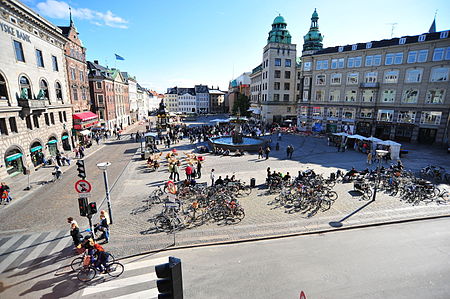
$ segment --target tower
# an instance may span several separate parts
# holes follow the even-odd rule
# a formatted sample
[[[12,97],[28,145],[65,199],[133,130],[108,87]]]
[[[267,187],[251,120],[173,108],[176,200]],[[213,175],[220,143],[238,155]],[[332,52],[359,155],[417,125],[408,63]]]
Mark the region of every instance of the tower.
[[[323,42],[323,37],[320,32],[319,30],[318,21],[319,18],[316,9],[315,9],[312,15],[311,20],[311,24],[309,32],[304,36],[303,53],[304,54],[311,54],[318,50],[321,50],[323,47],[322,40]]]
[[[272,25],[272,29],[269,33],[269,36],[267,42],[270,43],[277,43],[290,44],[291,42],[291,36],[288,30],[286,29],[287,25],[284,19],[281,15],[278,15],[274,20]]]

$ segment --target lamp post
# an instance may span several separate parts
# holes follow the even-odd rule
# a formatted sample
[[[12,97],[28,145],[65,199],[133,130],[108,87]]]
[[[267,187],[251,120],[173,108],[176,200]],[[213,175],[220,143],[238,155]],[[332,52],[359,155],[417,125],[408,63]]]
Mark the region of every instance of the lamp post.
[[[376,156],[377,156],[379,161],[378,166],[377,176],[377,180],[375,184],[373,197],[372,201],[375,201],[376,197],[377,190],[380,180],[381,161],[382,157],[383,157],[389,152],[385,150],[376,150]]]
[[[103,173],[105,188],[107,203],[108,207],[108,211],[110,220],[110,224],[114,223],[113,222],[112,214],[110,197],[109,190],[107,172],[107,168],[112,164],[109,162],[101,162],[103,163],[98,163],[97,166],[99,169],[103,171]]]

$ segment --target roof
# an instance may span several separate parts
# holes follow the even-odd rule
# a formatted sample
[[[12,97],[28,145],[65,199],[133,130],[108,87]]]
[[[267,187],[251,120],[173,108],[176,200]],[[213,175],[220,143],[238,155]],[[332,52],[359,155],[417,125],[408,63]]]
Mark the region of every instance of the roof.
[[[69,26],[57,26],[62,30],[62,34],[67,37],[68,37],[71,27]]]
[[[286,22],[282,16],[280,15],[278,16],[274,19],[273,24],[286,24]]]
[[[378,41],[374,41],[362,43],[357,43],[353,45],[338,46],[332,47],[328,47],[318,51],[311,55],[316,55],[332,53],[339,52],[345,52],[357,50],[367,49],[367,44],[371,42],[371,48],[378,48],[391,46],[400,45],[400,39],[404,39],[404,44],[410,44],[419,43],[419,36],[425,36],[425,41],[437,40],[441,39],[441,33],[449,30],[443,30],[445,31],[430,33],[426,33],[419,35],[398,37],[396,38],[382,40]],[[355,45],[356,49],[352,49]]]
[[[111,70],[96,63],[89,61],[87,61],[87,64],[88,68],[90,71],[89,75],[94,77],[98,75],[92,73],[93,71],[97,70],[102,74],[100,75],[106,78],[111,78],[111,74],[112,74]]]
[[[209,92],[208,86],[204,85],[195,85],[195,93],[208,93],[208,90]]]
[[[190,94],[194,96],[195,96],[195,88],[178,88],[177,90],[177,94],[179,95]]]
[[[224,95],[225,93],[219,90],[215,90],[211,89],[210,88],[209,93],[215,95],[213,94],[218,95]]]

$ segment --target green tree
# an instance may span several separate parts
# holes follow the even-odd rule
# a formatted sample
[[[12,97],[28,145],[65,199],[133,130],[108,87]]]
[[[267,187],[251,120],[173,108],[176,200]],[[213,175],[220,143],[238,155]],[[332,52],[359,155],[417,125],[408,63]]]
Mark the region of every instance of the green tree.
[[[237,115],[239,112],[240,116],[247,116],[247,117],[251,116],[251,114],[248,110],[250,107],[250,99],[246,95],[239,93],[236,100],[233,104],[232,111],[233,115]]]

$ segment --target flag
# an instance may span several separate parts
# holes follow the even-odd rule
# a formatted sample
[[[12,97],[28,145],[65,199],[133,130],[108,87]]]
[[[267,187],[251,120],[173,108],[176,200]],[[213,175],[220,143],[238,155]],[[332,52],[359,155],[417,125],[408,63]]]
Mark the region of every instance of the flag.
[[[429,32],[429,33],[433,33],[436,32],[436,26],[435,19],[434,19],[430,27]]]
[[[115,55],[115,59],[118,60],[126,60],[124,58],[116,54]]]

